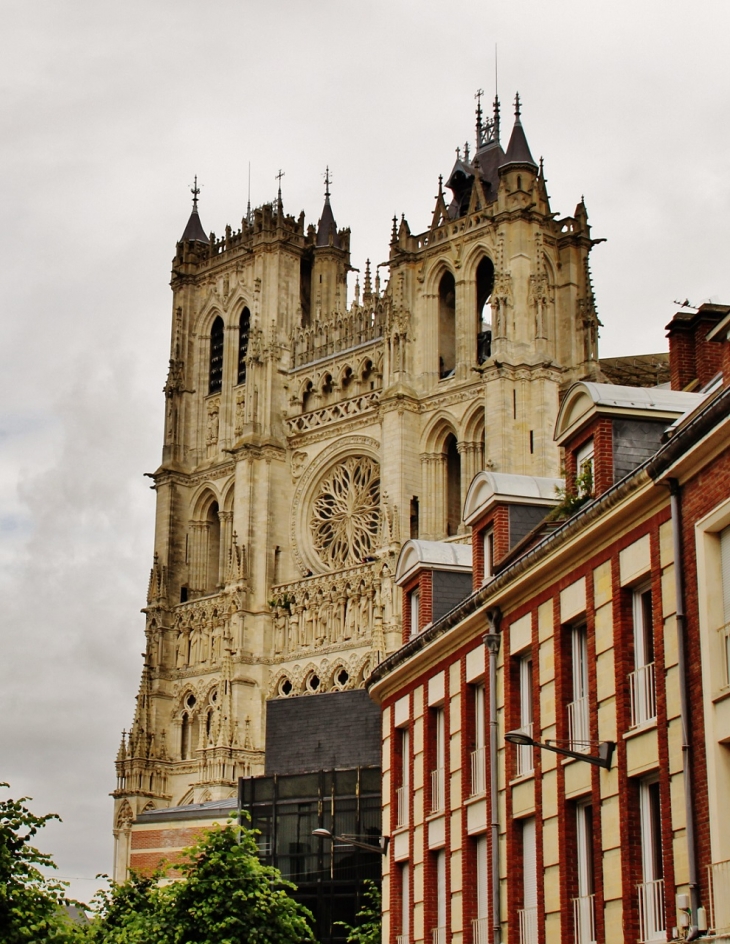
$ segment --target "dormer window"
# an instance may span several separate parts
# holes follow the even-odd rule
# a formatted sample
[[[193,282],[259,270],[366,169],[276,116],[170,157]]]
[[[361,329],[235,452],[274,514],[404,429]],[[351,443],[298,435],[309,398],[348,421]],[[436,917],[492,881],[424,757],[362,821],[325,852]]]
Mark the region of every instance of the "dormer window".
[[[493,571],[494,559],[494,533],[492,528],[486,528],[482,533],[484,572],[483,575],[483,583],[487,583],[494,575]]]
[[[589,497],[593,495],[594,489],[594,441],[592,437],[576,451],[576,492],[579,497]]]
[[[409,593],[410,621],[410,633],[411,637],[415,636],[419,632],[420,626],[420,588],[417,587]]]

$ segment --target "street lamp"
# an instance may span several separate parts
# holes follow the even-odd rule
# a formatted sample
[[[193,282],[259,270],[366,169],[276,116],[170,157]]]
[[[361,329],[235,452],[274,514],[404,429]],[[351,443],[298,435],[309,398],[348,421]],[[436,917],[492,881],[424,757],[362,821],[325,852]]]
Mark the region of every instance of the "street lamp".
[[[317,828],[312,833],[313,836],[329,839],[331,842],[338,841],[363,850],[384,855],[387,854],[389,840],[389,836],[379,836],[378,839],[379,844],[376,846],[371,843],[360,842],[357,838],[346,835],[340,836],[333,834],[330,830],[323,828]]]
[[[521,746],[531,746],[546,750],[600,767],[610,771],[612,758],[616,745],[614,741],[606,741],[598,743],[598,754],[594,755],[579,752],[559,747],[549,739],[542,743],[537,741],[521,730],[508,731],[504,736],[506,742]]]

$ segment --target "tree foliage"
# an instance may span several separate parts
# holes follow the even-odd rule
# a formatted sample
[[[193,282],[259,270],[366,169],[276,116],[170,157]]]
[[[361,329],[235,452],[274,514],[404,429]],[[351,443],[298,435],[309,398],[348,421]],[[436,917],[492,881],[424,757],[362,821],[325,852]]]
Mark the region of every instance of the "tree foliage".
[[[29,798],[23,797],[17,800],[0,799],[0,940],[5,944],[59,944],[71,940],[75,932],[63,910],[63,905],[67,903],[66,885],[45,875],[41,868],[56,868],[51,857],[35,848],[30,842],[36,834],[48,821],[60,818],[54,814],[36,816],[25,805]],[[8,784],[0,782],[0,787],[7,788]]]
[[[382,930],[382,901],[381,890],[377,883],[371,880],[365,880],[366,889],[363,896],[364,902],[356,917],[358,924],[351,926],[344,922],[336,922],[348,931],[347,944],[381,944]]]
[[[282,879],[279,871],[259,862],[254,832],[232,825],[208,830],[196,845],[184,851],[184,861],[176,866],[181,878],[164,886],[159,884],[159,875],[148,878],[134,876],[123,884],[116,884],[97,899],[98,914],[85,934],[85,940],[98,944],[252,944],[301,944],[314,940],[307,918],[311,916],[305,908],[294,901],[287,892],[295,887]]]

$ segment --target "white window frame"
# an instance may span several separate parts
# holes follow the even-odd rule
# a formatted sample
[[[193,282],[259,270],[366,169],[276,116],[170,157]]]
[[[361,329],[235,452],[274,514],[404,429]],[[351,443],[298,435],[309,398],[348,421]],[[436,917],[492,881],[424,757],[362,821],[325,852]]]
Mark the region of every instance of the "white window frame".
[[[401,891],[401,913],[400,944],[409,944],[410,938],[410,911],[409,888],[409,879],[410,871],[409,864],[406,860],[400,867]]]
[[[587,637],[587,628],[584,622],[571,627],[571,652],[572,686],[573,700],[568,707],[571,750],[583,753],[590,753],[589,693]]]
[[[533,672],[532,653],[528,650],[520,654],[518,658],[520,707],[520,730],[532,738],[533,732],[533,696],[532,692]],[[534,772],[534,747],[530,745],[517,745],[517,776],[524,776]]]
[[[486,789],[486,746],[485,689],[484,682],[473,685],[474,727],[475,736],[474,741],[474,750],[471,756],[471,796],[482,795]]]
[[[590,798],[576,803],[576,842],[577,886],[578,895],[573,901],[574,936],[575,944],[595,944],[595,900],[593,852],[594,835],[593,830],[593,808]]]
[[[535,816],[522,820],[522,879],[523,907],[518,912],[520,939],[520,944],[537,944],[538,939],[537,930],[537,883],[538,879],[537,870],[537,855],[536,822]]]
[[[661,805],[658,776],[654,776],[641,780],[639,793],[640,807],[642,870],[643,882],[639,885],[640,937],[642,942],[666,941],[666,921],[664,899],[664,877],[661,826]]]
[[[442,706],[433,708],[433,719],[436,767],[432,772],[432,812],[439,812],[445,810],[445,773],[446,751],[445,739],[446,735],[445,726],[445,712]]]
[[[578,449],[575,454],[576,462],[576,487],[579,498],[595,493],[595,460],[594,439],[592,437]],[[591,492],[585,490],[581,490],[577,483],[580,478],[585,472],[586,466],[590,466],[591,478],[593,485]]]
[[[485,584],[493,578],[494,574],[494,531],[492,527],[484,528],[482,536],[483,558],[484,571],[482,584]]]
[[[410,634],[411,638],[417,635],[420,630],[420,605],[421,591],[419,585],[414,588],[409,594],[410,620]]]
[[[656,721],[656,703],[654,649],[653,600],[651,583],[647,582],[634,589],[632,595],[633,630],[634,642],[634,671],[630,676],[631,714],[631,726],[635,728]]]

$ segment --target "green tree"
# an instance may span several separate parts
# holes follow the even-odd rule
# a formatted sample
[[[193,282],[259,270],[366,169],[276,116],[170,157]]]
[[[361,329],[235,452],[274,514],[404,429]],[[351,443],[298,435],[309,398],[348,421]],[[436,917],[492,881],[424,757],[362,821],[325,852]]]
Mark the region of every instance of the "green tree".
[[[24,805],[30,798],[22,797],[18,800],[0,799],[0,940],[5,944],[60,944],[74,938],[76,932],[62,908],[69,902],[66,895],[66,885],[45,875],[40,868],[56,868],[51,857],[32,846],[29,842],[49,820],[60,820],[56,813],[37,817]],[[0,787],[7,788],[8,783],[0,783]]]
[[[98,913],[84,939],[99,944],[301,944],[315,941],[308,923],[309,912],[290,897],[288,890],[296,887],[281,879],[280,871],[259,862],[254,832],[232,825],[207,830],[198,843],[184,852],[184,861],[175,866],[181,878],[161,888],[156,875],[148,879],[133,875],[125,884],[115,885],[97,898]]]
[[[363,895],[364,903],[355,918],[359,921],[355,926],[351,926],[344,922],[336,923],[348,931],[347,944],[381,944],[382,930],[382,901],[381,890],[377,883],[371,880],[365,880],[366,889]]]

